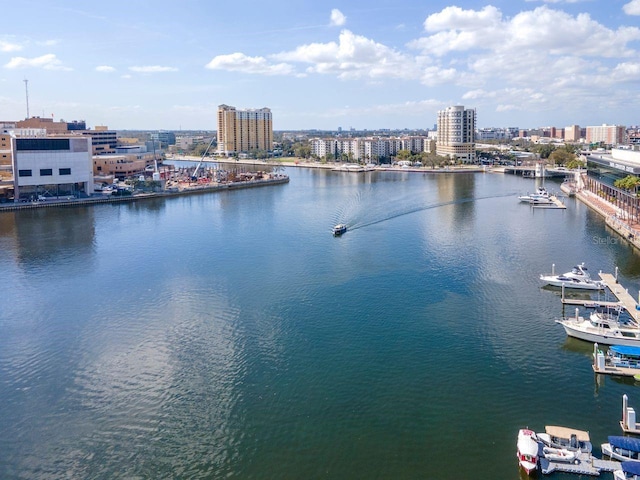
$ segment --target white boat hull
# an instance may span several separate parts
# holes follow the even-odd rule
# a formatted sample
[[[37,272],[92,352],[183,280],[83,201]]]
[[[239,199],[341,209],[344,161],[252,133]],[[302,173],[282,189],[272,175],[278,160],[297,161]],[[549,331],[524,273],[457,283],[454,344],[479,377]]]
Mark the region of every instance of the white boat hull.
[[[618,460],[622,462],[627,461],[631,461],[640,462],[640,459],[630,457],[621,455],[615,451],[609,443],[601,444],[601,449],[603,454],[611,458]]]
[[[592,343],[596,343],[608,345],[640,346],[640,331],[636,332],[634,336],[625,335],[615,330],[605,333],[600,329],[595,329],[591,331],[583,327],[580,323],[576,323],[572,320],[557,320],[563,326],[567,335],[576,338]]]
[[[534,432],[527,429],[521,429],[518,434],[517,443],[517,456],[520,467],[524,469],[527,474],[529,475],[537,469],[538,457],[538,443]]]
[[[601,290],[605,288],[601,282],[593,281],[581,281],[577,282],[573,281],[561,280],[556,276],[549,276],[541,275],[540,280],[545,284],[557,287],[563,287],[572,289],[593,290]]]

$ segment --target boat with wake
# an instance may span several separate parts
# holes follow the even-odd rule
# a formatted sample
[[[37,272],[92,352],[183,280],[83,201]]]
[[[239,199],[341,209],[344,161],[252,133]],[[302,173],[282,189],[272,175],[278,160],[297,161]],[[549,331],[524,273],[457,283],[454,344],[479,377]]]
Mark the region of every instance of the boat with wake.
[[[555,275],[553,272],[549,275],[540,274],[540,279],[544,284],[558,287],[562,287],[576,289],[601,290],[605,288],[604,282],[592,280],[587,268],[583,262],[581,264],[574,266],[571,271],[565,273],[560,275]]]
[[[343,234],[347,231],[347,225],[345,224],[338,224],[334,226],[332,230],[334,236],[339,236]]]

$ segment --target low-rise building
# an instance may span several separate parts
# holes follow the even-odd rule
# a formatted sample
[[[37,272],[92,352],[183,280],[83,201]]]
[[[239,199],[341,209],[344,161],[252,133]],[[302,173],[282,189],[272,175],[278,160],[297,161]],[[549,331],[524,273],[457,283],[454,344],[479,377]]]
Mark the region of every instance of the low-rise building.
[[[11,144],[12,164],[14,175],[14,198],[15,202],[41,199],[90,195],[93,191],[93,172],[91,160],[91,138],[70,135],[50,137],[18,137],[11,135]]]
[[[93,173],[97,176],[112,175],[116,178],[121,179],[142,173],[146,167],[153,164],[154,158],[154,153],[138,153],[134,154],[119,154],[97,155],[93,156]]]

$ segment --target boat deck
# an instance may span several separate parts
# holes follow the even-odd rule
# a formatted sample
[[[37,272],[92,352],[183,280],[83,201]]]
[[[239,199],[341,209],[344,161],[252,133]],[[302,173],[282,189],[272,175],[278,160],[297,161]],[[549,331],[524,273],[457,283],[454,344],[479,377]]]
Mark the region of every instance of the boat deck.
[[[621,468],[620,462],[609,460],[598,459],[588,453],[579,453],[578,459],[571,463],[554,462],[544,458],[540,458],[540,468],[542,473],[546,475],[556,472],[573,473],[573,474],[599,476],[601,471],[610,472]]]
[[[633,428],[626,425],[624,421],[619,421],[620,425],[623,432],[638,435],[640,435],[640,429],[635,427],[637,427],[640,425],[636,424]]]
[[[640,312],[638,309],[638,304],[634,298],[629,294],[628,290],[625,289],[617,282],[615,277],[611,274],[604,273],[600,272],[599,275],[602,280],[617,299],[628,312],[634,320],[639,321],[640,319]]]
[[[598,368],[595,362],[592,365],[594,372],[600,374],[607,374],[611,375],[632,377],[640,373],[640,369],[637,368],[619,367],[608,365],[601,369]],[[640,433],[640,431],[637,432]]]

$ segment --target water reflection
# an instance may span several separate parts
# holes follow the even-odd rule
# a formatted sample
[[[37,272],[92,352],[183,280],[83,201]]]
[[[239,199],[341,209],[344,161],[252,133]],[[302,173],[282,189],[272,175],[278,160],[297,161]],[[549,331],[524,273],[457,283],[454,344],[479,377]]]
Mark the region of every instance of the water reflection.
[[[5,251],[11,253],[18,262],[24,265],[40,265],[56,261],[61,257],[67,257],[72,264],[80,265],[84,268],[90,265],[94,253],[95,229],[95,219],[93,207],[79,207],[77,208],[47,208],[27,210],[0,214],[1,234]]]

